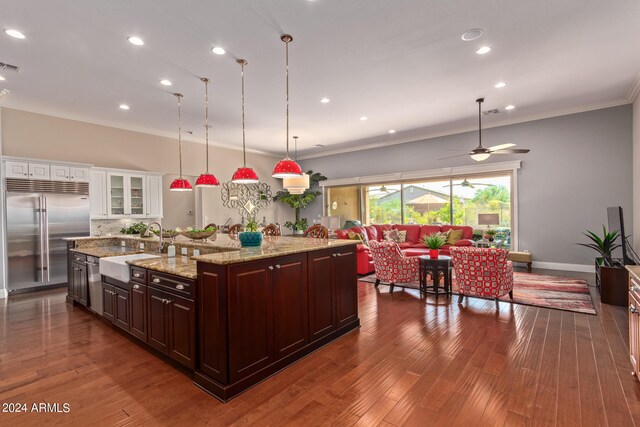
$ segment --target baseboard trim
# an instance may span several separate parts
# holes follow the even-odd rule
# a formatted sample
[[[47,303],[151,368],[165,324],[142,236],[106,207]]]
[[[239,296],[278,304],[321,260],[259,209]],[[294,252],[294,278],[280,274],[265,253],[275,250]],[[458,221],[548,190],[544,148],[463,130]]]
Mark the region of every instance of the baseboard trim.
[[[8,293],[6,289],[0,289],[0,299],[3,299],[7,297]]]
[[[593,265],[574,264],[566,263],[542,262],[538,262],[534,261],[532,264],[533,268],[545,269],[554,270],[561,270],[570,271],[591,273],[595,273],[595,266]]]

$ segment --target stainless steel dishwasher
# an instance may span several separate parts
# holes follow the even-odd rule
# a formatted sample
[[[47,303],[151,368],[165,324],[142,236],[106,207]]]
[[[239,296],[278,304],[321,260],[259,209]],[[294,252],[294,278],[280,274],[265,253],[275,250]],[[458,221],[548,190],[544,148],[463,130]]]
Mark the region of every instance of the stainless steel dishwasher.
[[[103,314],[103,302],[102,298],[101,275],[99,269],[99,258],[95,257],[87,256],[87,262],[86,260],[88,278],[89,298],[89,309],[101,315]]]

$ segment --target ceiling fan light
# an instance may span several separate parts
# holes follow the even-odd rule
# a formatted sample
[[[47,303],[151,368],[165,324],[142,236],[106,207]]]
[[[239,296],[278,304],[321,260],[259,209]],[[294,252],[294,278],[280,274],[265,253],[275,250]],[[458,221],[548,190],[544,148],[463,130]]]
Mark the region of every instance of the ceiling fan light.
[[[489,153],[476,153],[478,154],[473,154],[470,156],[473,160],[478,161],[482,161],[487,159],[491,156],[490,155]]]
[[[246,167],[239,167],[233,175],[231,181],[235,183],[242,184],[254,184],[260,182],[256,173],[252,168]]]
[[[272,175],[273,178],[281,178],[279,179],[288,178],[293,178],[300,177],[303,173],[301,168],[299,164],[293,160],[286,158],[279,162],[274,168]]]
[[[220,185],[219,181],[214,175],[205,173],[200,175],[196,181],[195,186],[198,187],[216,187]]]
[[[192,191],[193,189],[189,181],[181,177],[176,179],[171,183],[170,187],[170,191]]]

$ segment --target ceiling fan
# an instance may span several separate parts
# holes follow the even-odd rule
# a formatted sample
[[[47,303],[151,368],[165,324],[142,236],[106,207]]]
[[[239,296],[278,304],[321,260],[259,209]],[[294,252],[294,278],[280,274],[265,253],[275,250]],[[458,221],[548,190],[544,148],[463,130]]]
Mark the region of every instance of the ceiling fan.
[[[468,153],[438,159],[441,160],[469,155],[474,161],[482,161],[488,159],[491,154],[507,154],[528,153],[530,149],[518,149],[510,148],[517,144],[510,143],[489,147],[484,147],[482,144],[482,125],[481,121],[482,113],[482,103],[484,102],[484,98],[480,98],[476,100],[478,104],[479,132],[478,130],[479,141],[479,145]]]
[[[494,184],[482,183],[473,183],[473,184],[470,182],[465,178],[461,183],[457,184],[452,184],[453,187],[454,186],[459,186],[469,188],[474,188],[477,186],[494,186]],[[443,187],[447,187],[451,186],[451,185],[446,185]]]

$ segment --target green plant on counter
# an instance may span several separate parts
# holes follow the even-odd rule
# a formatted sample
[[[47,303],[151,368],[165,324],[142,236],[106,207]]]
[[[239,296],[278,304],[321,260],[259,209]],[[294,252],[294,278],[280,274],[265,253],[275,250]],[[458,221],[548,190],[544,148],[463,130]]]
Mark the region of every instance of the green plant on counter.
[[[250,232],[257,232],[258,230],[258,224],[254,216],[251,218],[250,218],[245,227],[245,231]]]
[[[272,200],[287,204],[295,209],[295,222],[290,221],[284,222],[284,226],[295,231],[303,231],[307,229],[308,223],[307,218],[300,218],[300,210],[308,207],[322,192],[316,189],[319,185],[319,182],[326,180],[327,178],[320,173],[310,170],[306,172],[309,176],[310,187],[303,194],[299,195],[292,194],[285,190],[278,191]]]
[[[612,261],[612,251],[622,246],[616,243],[619,233],[618,231],[608,232],[603,224],[603,233],[602,238],[593,232],[588,230],[582,234],[589,238],[594,243],[583,244],[585,243],[576,243],[579,245],[593,249],[599,253],[607,265],[611,265]]]
[[[439,249],[446,244],[446,240],[444,236],[440,233],[436,232],[426,236],[423,239],[424,244],[430,249],[435,250]]]
[[[137,223],[133,223],[128,227],[122,228],[120,231],[121,234],[134,235],[141,235],[145,233],[147,229],[147,225],[141,222]]]

